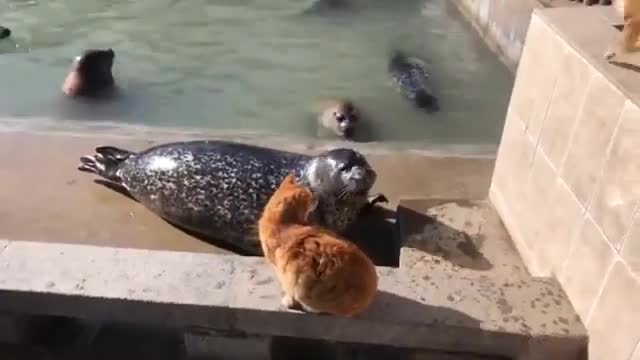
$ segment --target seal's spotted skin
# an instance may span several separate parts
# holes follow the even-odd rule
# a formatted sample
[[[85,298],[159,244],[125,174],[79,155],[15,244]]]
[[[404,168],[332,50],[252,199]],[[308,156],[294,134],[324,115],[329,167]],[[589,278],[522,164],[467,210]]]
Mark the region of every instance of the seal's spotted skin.
[[[388,68],[393,82],[395,86],[404,96],[412,101],[417,107],[422,108],[430,112],[434,112],[439,110],[439,103],[437,99],[433,94],[430,83],[430,77],[423,65],[418,59],[409,57],[403,53],[398,51],[392,57],[389,63]]]
[[[200,234],[226,241],[250,254],[261,255],[261,248],[257,237],[256,224],[265,204],[287,174],[293,172],[298,181],[310,187],[319,198],[319,204],[315,218],[317,222],[337,232],[343,231],[358,215],[360,211],[368,202],[368,192],[375,181],[376,175],[363,156],[353,150],[343,149],[334,149],[315,157],[236,143],[219,141],[194,141],[159,145],[138,153],[107,146],[97,147],[95,156],[83,156],[78,170],[95,173],[123,187],[137,200],[168,221]]]

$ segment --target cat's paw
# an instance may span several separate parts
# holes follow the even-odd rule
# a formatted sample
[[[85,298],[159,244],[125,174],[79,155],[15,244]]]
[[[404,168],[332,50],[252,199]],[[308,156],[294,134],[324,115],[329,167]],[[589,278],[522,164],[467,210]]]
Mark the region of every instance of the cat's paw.
[[[607,51],[604,55],[605,60],[610,61],[612,61],[616,56],[617,55],[615,51]]]
[[[288,295],[284,295],[281,301],[281,303],[285,310],[289,310],[302,311],[304,310],[300,304],[299,302],[298,302],[292,297]]]
[[[282,298],[281,302],[282,306],[286,308],[290,308],[294,306],[295,301],[294,300],[291,296],[287,295],[284,295]]]

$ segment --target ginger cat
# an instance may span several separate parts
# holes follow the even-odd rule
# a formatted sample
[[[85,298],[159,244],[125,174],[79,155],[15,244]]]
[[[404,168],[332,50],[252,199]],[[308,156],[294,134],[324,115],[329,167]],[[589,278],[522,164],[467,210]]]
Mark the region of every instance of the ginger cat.
[[[283,181],[278,189],[269,200],[258,223],[259,236],[265,256],[274,266],[280,283],[285,294],[281,301],[285,307],[309,312],[348,316],[353,316],[363,311],[371,304],[377,290],[378,279],[374,264],[356,245],[320,227],[307,225],[309,215],[317,204],[317,200],[308,188],[296,184],[294,177],[290,174]]]
[[[640,0],[615,0],[614,6],[618,12],[623,15],[624,23],[624,27],[622,33],[622,43],[619,50],[622,53],[628,53],[635,52],[640,50]],[[618,53],[615,51],[609,51],[605,54],[605,58],[609,60],[613,59]]]

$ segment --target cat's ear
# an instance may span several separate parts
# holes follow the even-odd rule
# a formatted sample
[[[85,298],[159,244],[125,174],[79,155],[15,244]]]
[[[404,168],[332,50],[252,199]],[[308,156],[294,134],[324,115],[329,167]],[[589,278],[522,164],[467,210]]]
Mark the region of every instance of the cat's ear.
[[[295,177],[294,173],[289,173],[285,178],[283,181],[283,184],[290,186],[295,186],[296,184]]]

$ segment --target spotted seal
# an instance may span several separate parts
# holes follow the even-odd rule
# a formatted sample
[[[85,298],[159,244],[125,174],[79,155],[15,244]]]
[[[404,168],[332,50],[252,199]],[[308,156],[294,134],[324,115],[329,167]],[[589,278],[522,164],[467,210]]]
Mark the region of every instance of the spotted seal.
[[[7,38],[11,36],[11,30],[8,28],[1,26],[0,27],[0,39],[2,39]]]
[[[62,88],[63,93],[71,97],[81,96],[84,97],[95,97],[107,94],[114,89],[115,83],[112,71],[115,55],[114,49],[90,49],[85,51],[74,59],[71,70],[65,79]]]
[[[388,67],[392,79],[403,95],[412,101],[417,107],[422,108],[430,112],[434,112],[439,110],[439,104],[438,100],[433,94],[430,82],[429,75],[425,69],[421,61],[416,58],[408,56],[400,51],[396,51],[392,56],[389,62]]]
[[[327,151],[315,156],[310,156],[261,147],[226,141],[189,141],[158,145],[137,153],[110,146],[96,147],[94,156],[81,156],[78,170],[95,174],[125,189],[132,197],[169,222],[199,235],[217,239],[248,255],[261,255],[262,251],[257,236],[257,222],[265,205],[287,174],[294,173],[298,182],[309,187],[319,198],[317,210],[312,216],[313,221],[339,233],[355,220],[363,209],[372,204],[387,201],[383,195],[369,196],[369,192],[378,176],[361,153],[350,149],[340,148]]]
[[[352,101],[344,99],[340,100],[335,100],[327,103],[320,112],[317,119],[319,126],[330,131],[335,135],[342,138],[349,139],[353,139],[360,117]]]

